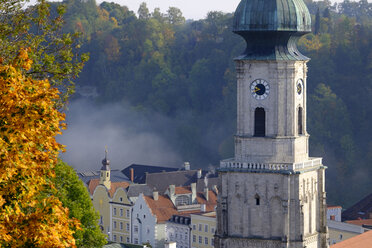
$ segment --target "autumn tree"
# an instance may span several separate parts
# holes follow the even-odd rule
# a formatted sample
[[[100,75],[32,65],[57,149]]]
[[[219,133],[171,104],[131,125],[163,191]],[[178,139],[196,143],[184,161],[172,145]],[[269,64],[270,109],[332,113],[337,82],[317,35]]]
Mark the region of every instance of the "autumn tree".
[[[62,30],[64,23],[63,15],[65,12],[65,5],[55,5],[55,9],[51,9],[51,5],[44,0],[37,0],[37,4],[26,8],[24,6],[27,0],[10,0],[8,1],[0,1],[0,56],[5,63],[11,63],[14,59],[20,49],[27,47],[32,48],[29,52],[29,57],[34,61],[30,69],[25,73],[36,79],[41,79],[48,78],[51,84],[58,87],[61,93],[61,100],[65,101],[70,96],[73,91],[73,84],[72,80],[78,75],[88,58],[87,54],[78,55],[77,51],[80,47],[79,38],[79,33],[63,33]]]
[[[78,221],[69,218],[68,209],[63,207],[59,199],[54,194],[44,195],[39,193],[48,189],[53,193],[54,189],[51,179],[55,176],[54,171],[58,155],[63,148],[55,139],[56,135],[61,133],[63,126],[64,115],[57,110],[54,103],[59,99],[59,91],[50,84],[48,80],[36,80],[26,73],[32,69],[32,61],[28,56],[29,49],[22,49],[10,64],[1,60],[0,69],[0,247],[75,247],[75,241],[72,235],[79,227]]]

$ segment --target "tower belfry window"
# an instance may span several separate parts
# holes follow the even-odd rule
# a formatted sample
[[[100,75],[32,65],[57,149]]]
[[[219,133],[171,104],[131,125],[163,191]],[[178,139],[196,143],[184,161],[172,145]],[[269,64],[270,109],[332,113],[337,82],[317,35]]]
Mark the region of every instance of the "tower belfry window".
[[[260,197],[256,194],[255,198],[256,204],[256,205],[260,205]]]
[[[255,110],[254,127],[254,136],[259,137],[264,137],[265,135],[265,112],[264,108],[256,108]]]
[[[303,111],[302,107],[299,107],[298,110],[298,135],[303,135],[304,131],[303,133]]]

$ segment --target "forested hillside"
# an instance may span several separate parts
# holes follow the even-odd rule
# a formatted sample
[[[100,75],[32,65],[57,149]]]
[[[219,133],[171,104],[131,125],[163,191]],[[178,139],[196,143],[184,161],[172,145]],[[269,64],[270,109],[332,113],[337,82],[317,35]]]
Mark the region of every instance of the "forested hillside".
[[[135,13],[124,6],[105,2],[97,6],[94,0],[81,1],[77,0],[66,0],[67,9],[65,31],[78,31],[82,33],[82,51],[90,53],[90,58],[77,82],[77,89],[84,87],[95,89],[98,93],[95,99],[97,103],[113,102],[129,105],[144,116],[162,115],[174,120],[174,131],[172,136],[165,130],[158,130],[186,160],[197,166],[217,165],[219,160],[233,156],[233,135],[235,131],[236,115],[236,82],[233,58],[242,53],[245,47],[243,39],[232,33],[232,13],[210,12],[204,20],[185,20],[180,9],[170,8],[165,14],[156,9],[151,14],[144,3]],[[311,135],[310,142],[311,156],[324,156],[324,164],[328,166],[327,177],[328,202],[349,205],[365,194],[370,193],[372,183],[368,176],[372,174],[372,133],[370,129],[372,125],[372,4],[364,0],[357,2],[345,1],[337,5],[332,5],[328,2],[314,2],[308,0],[307,4],[313,17],[313,33],[302,38],[299,43],[300,50],[310,58],[308,80],[308,131]]]

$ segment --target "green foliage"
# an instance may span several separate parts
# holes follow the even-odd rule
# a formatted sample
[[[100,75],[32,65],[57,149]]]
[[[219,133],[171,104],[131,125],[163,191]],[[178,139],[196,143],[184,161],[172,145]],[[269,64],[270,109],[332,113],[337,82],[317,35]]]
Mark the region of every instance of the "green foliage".
[[[62,17],[65,12],[65,6],[59,5],[52,10],[50,4],[43,0],[38,0],[37,4],[24,9],[23,6],[27,1],[23,0],[15,0],[11,1],[1,1],[0,6],[0,56],[6,64],[13,60],[21,48],[31,48],[29,56],[33,61],[33,65],[27,73],[36,79],[44,79],[48,77],[53,86],[57,86],[60,90],[62,95],[62,101],[66,100],[73,90],[73,80],[82,69],[83,65],[88,59],[88,54],[83,54],[80,56],[77,52],[81,45],[78,41],[78,33],[62,33],[61,30],[64,24]]]
[[[61,161],[59,161],[55,168],[55,176],[52,180],[58,193],[55,195],[59,198],[63,205],[69,209],[69,217],[78,219],[81,223],[82,230],[78,230],[74,235],[76,242],[76,246],[85,248],[92,247],[101,247],[106,244],[107,241],[105,236],[98,227],[99,214],[93,209],[93,205],[88,192],[82,181],[78,177],[72,167]]]

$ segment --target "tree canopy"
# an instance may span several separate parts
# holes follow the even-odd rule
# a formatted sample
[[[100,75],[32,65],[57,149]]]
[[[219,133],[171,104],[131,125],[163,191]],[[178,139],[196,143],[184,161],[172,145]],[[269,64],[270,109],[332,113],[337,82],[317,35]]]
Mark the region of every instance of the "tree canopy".
[[[60,113],[54,106],[54,101],[59,98],[59,92],[56,88],[52,88],[48,80],[35,80],[25,73],[31,69],[32,61],[28,56],[28,50],[22,49],[10,64],[4,64],[3,60],[0,65],[0,183],[0,246],[5,247],[75,247],[75,240],[72,235],[80,226],[78,220],[69,218],[69,212],[55,195],[42,195],[41,192],[47,189],[56,194],[51,180],[55,175],[54,171],[59,152],[64,148],[54,140],[56,135],[61,133],[63,126],[64,114]]]

